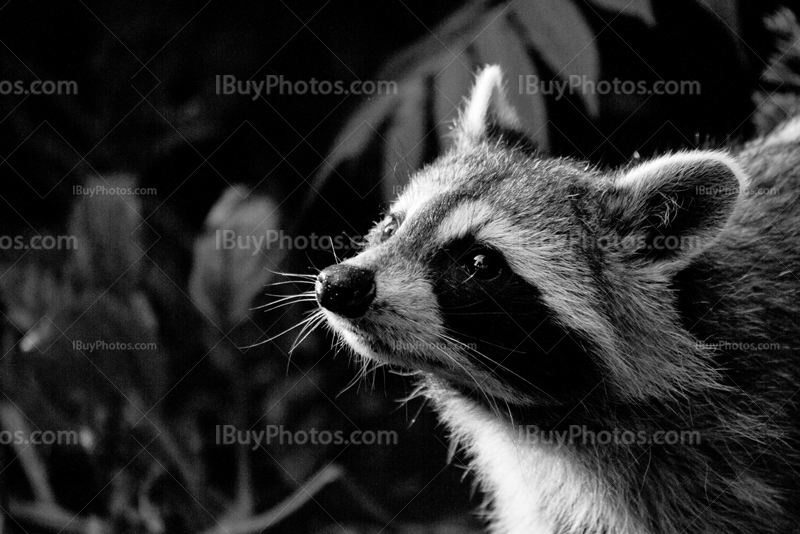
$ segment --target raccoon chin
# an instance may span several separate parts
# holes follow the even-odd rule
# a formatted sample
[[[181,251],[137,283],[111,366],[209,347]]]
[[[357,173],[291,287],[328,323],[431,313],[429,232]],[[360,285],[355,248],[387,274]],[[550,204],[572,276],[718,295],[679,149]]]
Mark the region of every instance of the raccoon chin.
[[[357,355],[366,361],[370,361],[424,377],[427,383],[439,385],[497,411],[497,407],[501,405],[508,406],[530,407],[530,399],[523,398],[494,377],[480,375],[476,370],[471,370],[464,367],[452,368],[436,359],[424,358],[419,355],[410,354],[395,350],[388,346],[378,337],[374,336],[346,320],[328,312],[329,325],[343,343]]]
[[[379,361],[383,363],[392,363],[381,357],[373,350],[370,343],[365,334],[357,332],[348,324],[332,314],[327,313],[329,322],[333,328],[334,331],[344,342],[348,346],[355,352],[363,357]]]
[[[347,346],[358,355],[364,358],[375,361],[381,364],[385,364],[402,367],[411,370],[415,368],[413,364],[395,356],[392,352],[379,347],[380,343],[379,339],[366,331],[353,324],[349,321],[340,317],[333,313],[323,310],[328,320],[329,326],[332,330],[343,342]]]

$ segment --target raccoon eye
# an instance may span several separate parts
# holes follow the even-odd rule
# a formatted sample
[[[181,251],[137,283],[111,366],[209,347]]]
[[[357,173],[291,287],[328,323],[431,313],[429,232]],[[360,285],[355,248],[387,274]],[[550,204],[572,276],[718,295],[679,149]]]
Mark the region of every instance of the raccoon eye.
[[[501,273],[503,269],[503,261],[498,252],[487,248],[482,248],[471,251],[465,255],[462,265],[470,276],[480,280],[488,281],[497,278]]]
[[[384,224],[381,230],[380,235],[380,240],[384,241],[392,237],[395,233],[399,227],[399,223],[398,219],[394,216],[390,216],[388,222]]]

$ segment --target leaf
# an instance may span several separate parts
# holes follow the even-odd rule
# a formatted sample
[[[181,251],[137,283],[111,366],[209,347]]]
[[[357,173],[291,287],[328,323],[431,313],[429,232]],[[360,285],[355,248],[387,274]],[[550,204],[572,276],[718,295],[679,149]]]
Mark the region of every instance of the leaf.
[[[525,37],[559,78],[569,81],[575,77],[585,76],[587,81],[596,83],[599,77],[600,67],[599,55],[595,36],[580,10],[572,1],[556,0],[539,0],[528,2],[516,2],[510,5],[508,15],[512,21],[517,23]],[[596,118],[599,114],[599,98],[594,92],[583,92],[582,96],[591,118]]]
[[[195,241],[193,265],[189,283],[189,292],[193,302],[209,320],[226,333],[248,315],[251,301],[264,287],[278,266],[284,254],[283,246],[291,246],[294,236],[285,236],[280,229],[281,218],[276,204],[268,197],[255,195],[244,186],[236,185],[227,190],[213,207],[206,219],[204,235]]]
[[[469,2],[408,51],[391,60],[379,78],[386,80],[398,80],[398,94],[380,96],[364,105],[344,127],[322,169],[315,179],[314,191],[322,191],[332,175],[346,169],[345,162],[363,160],[363,156],[371,150],[381,150],[381,170],[369,169],[369,176],[345,176],[348,182],[371,180],[373,185],[381,181],[384,198],[392,198],[411,172],[421,167],[436,150],[440,152],[449,146],[450,132],[464,98],[468,95],[478,68],[488,63],[498,63],[506,72],[509,96],[519,114],[524,127],[544,154],[550,149],[546,102],[543,94],[520,90],[520,76],[538,76],[533,54],[538,54],[561,81],[571,82],[574,77],[587,82],[598,82],[600,68],[599,55],[593,31],[574,2],[561,0],[538,0],[534,2],[520,2],[491,7],[485,2]],[[599,116],[599,99],[597,94],[589,92],[580,95],[591,119]],[[644,1],[632,6],[632,13],[646,16],[649,3]],[[390,128],[384,139],[379,136],[386,125]]]
[[[740,43],[742,31],[739,13],[738,3],[734,0],[701,0],[699,4],[721,20],[724,25],[733,33],[737,36],[737,45],[741,44]]]
[[[403,98],[393,118],[392,123],[385,140],[384,170],[379,179],[384,192],[384,198],[391,198],[395,196],[398,187],[405,185],[408,176],[422,166],[424,154],[425,139],[430,132],[425,131],[425,114],[419,111],[425,109],[428,89],[425,78],[421,77],[415,77],[403,85]]]
[[[458,107],[474,80],[474,61],[464,52],[469,42],[465,37],[473,34],[485,11],[485,2],[479,0],[468,2],[431,31],[429,35],[388,61],[378,76],[379,79],[398,81],[397,94],[384,94],[364,103],[342,129],[313,184],[314,190],[321,191],[332,175],[348,161],[358,159],[370,149],[384,124],[394,125],[386,143],[381,143],[384,149],[382,155],[387,164],[383,171],[393,170],[393,164],[405,156],[403,147],[425,153],[424,144],[433,141],[418,134],[424,131],[419,124],[434,124],[440,146],[445,146],[452,122],[457,116]],[[396,185],[402,185],[405,177],[403,173],[395,173],[401,182],[386,181],[383,190],[387,199],[396,196]],[[434,90],[434,117],[427,117],[425,106],[429,90]],[[407,163],[415,162],[416,167],[407,166],[415,171],[422,159],[415,153]],[[435,89],[425,82],[430,76],[435,76]],[[410,120],[409,127],[404,127],[405,120]],[[369,177],[376,182],[382,177]],[[424,87],[425,95],[418,93]],[[456,79],[459,83],[450,83]]]
[[[451,54],[443,54],[439,59],[439,63],[435,72],[433,116],[433,120],[440,140],[440,145],[445,149],[449,147],[451,130],[458,117],[459,109],[474,82],[473,60],[468,53],[462,52],[455,57]],[[455,46],[456,50],[466,49],[467,41]]]
[[[590,0],[591,3],[614,12],[636,17],[639,18],[649,26],[655,26],[656,22],[653,12],[652,5],[650,0]]]
[[[326,159],[314,181],[313,190],[320,191],[328,179],[344,161],[356,159],[366,152],[373,141],[382,125],[392,116],[400,102],[399,95],[403,93],[403,86],[401,85],[397,95],[382,95],[364,105],[356,113],[345,125],[334,142],[334,147]]]
[[[537,72],[523,42],[515,36],[514,31],[506,17],[490,14],[488,19],[492,21],[486,29],[480,33],[475,43],[481,63],[488,64],[501,64],[505,78],[507,95],[528,134],[540,150],[546,151],[549,147],[547,123],[547,114],[544,97],[540,91],[534,93],[527,90],[528,76],[536,76]]]
[[[65,293],[57,282],[55,273],[32,261],[21,260],[10,267],[5,265],[0,270],[3,274],[0,278],[0,295],[7,310],[5,314],[11,323],[20,332],[25,332],[33,328],[47,311],[49,306]]]
[[[139,261],[147,248],[142,244],[141,232],[143,221],[140,200],[133,192],[137,184],[136,176],[127,174],[116,174],[107,176],[93,176],[86,179],[83,187],[89,193],[81,196],[76,203],[69,224],[70,234],[75,237],[74,259],[75,273],[81,281],[89,285],[121,294],[127,294],[138,284],[140,267]]]

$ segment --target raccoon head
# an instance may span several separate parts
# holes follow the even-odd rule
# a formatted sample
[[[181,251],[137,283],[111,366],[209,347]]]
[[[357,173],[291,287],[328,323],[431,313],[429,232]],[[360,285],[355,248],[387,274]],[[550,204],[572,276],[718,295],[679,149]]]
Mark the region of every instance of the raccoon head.
[[[719,386],[718,371],[681,322],[671,284],[673,277],[718,239],[738,201],[744,174],[732,157],[723,152],[697,151],[669,155],[620,172],[604,173],[581,161],[539,158],[528,143],[516,114],[507,101],[499,67],[483,69],[456,126],[454,149],[415,175],[409,186],[368,236],[368,245],[356,256],[320,271],[315,283],[316,298],[333,330],[360,356],[422,372],[431,379],[477,397],[523,406],[569,406],[595,394],[619,403],[676,398]]]

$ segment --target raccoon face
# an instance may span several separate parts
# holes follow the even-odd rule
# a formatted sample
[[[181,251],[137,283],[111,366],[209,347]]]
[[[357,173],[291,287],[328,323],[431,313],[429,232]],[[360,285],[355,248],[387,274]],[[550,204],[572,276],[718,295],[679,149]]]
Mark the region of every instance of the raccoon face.
[[[671,278],[717,239],[736,204],[744,174],[732,158],[721,152],[681,153],[661,158],[619,174],[606,175],[580,162],[539,158],[530,150],[515,114],[506,101],[499,68],[489,66],[481,73],[457,127],[455,149],[418,173],[384,219],[369,233],[367,246],[359,255],[319,272],[315,295],[331,327],[355,352],[367,358],[422,372],[475,397],[525,406],[573,405],[590,395],[601,395],[621,401],[684,395],[698,388],[717,387],[716,370],[681,323],[670,287]]]

